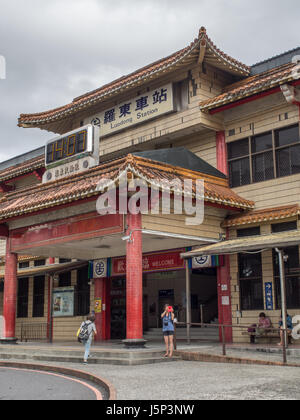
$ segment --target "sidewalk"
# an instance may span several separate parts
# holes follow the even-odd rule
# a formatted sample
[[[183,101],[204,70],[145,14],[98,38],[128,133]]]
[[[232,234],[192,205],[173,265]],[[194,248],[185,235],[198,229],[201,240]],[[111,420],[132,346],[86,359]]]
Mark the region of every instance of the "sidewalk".
[[[170,360],[162,358],[166,348],[162,341],[149,341],[144,349],[137,349],[129,350],[125,349],[121,341],[106,341],[108,342],[94,343],[91,349],[91,363],[111,364],[114,360],[116,362],[112,364],[146,364],[168,361]],[[30,343],[20,343],[16,345],[0,345],[0,360],[16,357],[30,360],[49,361],[81,362],[84,349],[82,344],[74,342],[62,342],[50,344],[45,342],[35,343]],[[237,344],[226,344],[226,357],[232,359],[247,359],[254,362],[279,363],[283,361],[282,348],[275,345],[261,344],[263,345]],[[193,342],[189,345],[182,341],[177,344],[177,352],[173,353],[181,358],[184,354],[198,354],[202,356],[202,361],[218,361],[218,358],[212,360],[212,356],[222,356],[222,345],[214,342]],[[290,345],[287,351],[287,360],[288,364],[300,364],[300,345]],[[238,360],[228,360],[229,362],[238,363]]]

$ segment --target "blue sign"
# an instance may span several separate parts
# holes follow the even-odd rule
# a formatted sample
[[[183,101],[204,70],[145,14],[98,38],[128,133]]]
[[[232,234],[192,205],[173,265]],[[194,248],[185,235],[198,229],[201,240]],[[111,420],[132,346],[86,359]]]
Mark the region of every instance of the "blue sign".
[[[266,310],[272,310],[274,309],[273,300],[273,284],[270,282],[266,283],[265,284],[265,292],[266,306]]]

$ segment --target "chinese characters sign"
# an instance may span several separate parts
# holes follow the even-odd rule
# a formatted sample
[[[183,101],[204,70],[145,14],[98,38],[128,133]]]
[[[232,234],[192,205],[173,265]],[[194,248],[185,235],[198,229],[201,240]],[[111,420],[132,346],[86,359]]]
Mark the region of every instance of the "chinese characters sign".
[[[143,258],[143,272],[153,272],[158,271],[184,269],[184,260],[181,260],[180,253],[185,251],[184,250],[180,250],[178,251],[172,251],[164,253],[144,255]],[[114,258],[112,261],[112,276],[125,275],[126,273],[126,257],[124,258]]]
[[[92,119],[87,119],[85,123],[91,123],[100,126],[100,133],[101,137],[109,135],[137,124],[142,123],[170,112],[174,111],[173,96],[173,92],[172,83],[152,91],[144,93],[133,99],[125,102],[94,116]]]
[[[267,282],[269,283],[265,283],[265,292],[266,306],[266,310],[271,310],[275,309],[273,307],[273,286],[271,282]]]

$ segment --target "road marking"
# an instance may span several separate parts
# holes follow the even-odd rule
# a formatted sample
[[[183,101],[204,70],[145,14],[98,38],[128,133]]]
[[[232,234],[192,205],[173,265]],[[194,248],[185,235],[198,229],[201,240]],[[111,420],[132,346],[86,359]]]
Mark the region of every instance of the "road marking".
[[[68,380],[78,383],[90,389],[96,396],[96,400],[99,401],[103,400],[103,396],[102,396],[101,392],[94,387],[87,383],[83,381],[73,378],[63,375],[49,372],[39,371],[40,370],[25,369],[6,367],[0,367],[0,369],[5,369],[18,371],[22,371],[36,373],[49,375],[54,376]]]

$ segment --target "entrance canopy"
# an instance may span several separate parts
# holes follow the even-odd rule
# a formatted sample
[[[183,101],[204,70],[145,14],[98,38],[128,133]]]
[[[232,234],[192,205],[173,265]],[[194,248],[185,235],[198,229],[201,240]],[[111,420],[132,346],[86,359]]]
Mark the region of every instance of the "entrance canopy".
[[[241,238],[223,241],[215,244],[201,247],[181,255],[183,259],[187,259],[204,255],[226,255],[260,250],[262,251],[277,248],[284,248],[299,245],[300,243],[300,230],[294,230],[293,231],[285,232],[277,234],[263,235]]]
[[[77,270],[86,266],[89,264],[88,261],[78,261],[76,262],[64,263],[48,265],[40,267],[35,267],[24,269],[19,269],[16,277],[22,278],[34,276],[51,275],[60,274],[74,270]],[[4,280],[4,273],[0,276],[0,280]]]

